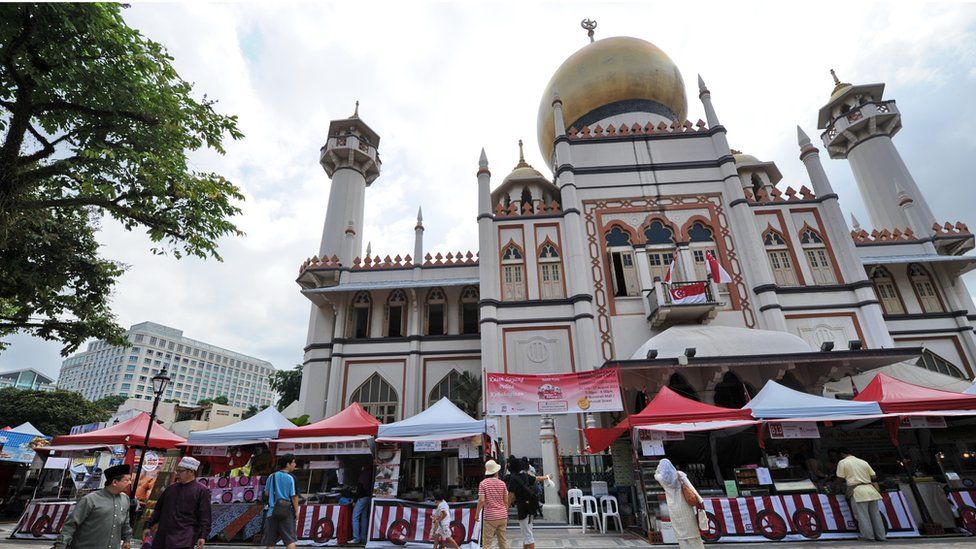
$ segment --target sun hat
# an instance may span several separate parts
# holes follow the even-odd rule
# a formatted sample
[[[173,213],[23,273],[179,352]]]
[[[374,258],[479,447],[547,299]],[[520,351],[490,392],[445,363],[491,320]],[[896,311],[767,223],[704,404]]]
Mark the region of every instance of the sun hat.
[[[485,465],[485,475],[488,476],[496,474],[500,471],[501,467],[497,462],[493,460],[488,460]]]

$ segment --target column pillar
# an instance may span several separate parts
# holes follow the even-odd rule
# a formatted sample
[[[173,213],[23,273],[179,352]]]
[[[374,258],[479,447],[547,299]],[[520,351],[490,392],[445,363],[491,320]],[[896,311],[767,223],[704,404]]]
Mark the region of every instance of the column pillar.
[[[541,453],[543,461],[543,471],[550,475],[555,484],[554,486],[545,486],[545,503],[542,510],[544,520],[555,522],[567,522],[567,509],[561,502],[558,489],[560,484],[558,463],[559,457],[556,451],[556,435],[552,416],[542,415],[540,421],[540,437]]]

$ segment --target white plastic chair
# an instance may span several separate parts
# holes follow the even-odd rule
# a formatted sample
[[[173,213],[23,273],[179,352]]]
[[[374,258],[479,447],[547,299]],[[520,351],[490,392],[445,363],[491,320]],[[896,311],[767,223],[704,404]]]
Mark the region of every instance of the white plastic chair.
[[[567,492],[567,497],[569,506],[569,524],[572,525],[574,516],[576,514],[582,515],[583,507],[581,500],[583,496],[583,493],[581,489],[569,489]]]
[[[583,496],[581,499],[583,508],[581,513],[582,533],[586,534],[587,519],[592,517],[594,530],[600,530],[600,519],[598,505],[596,498],[592,496]]]
[[[608,496],[602,496],[599,500],[602,524],[601,522],[601,530],[604,535],[607,531],[608,518],[615,520],[617,529],[621,532],[623,532],[622,523],[620,515],[618,502],[615,496],[606,495]]]

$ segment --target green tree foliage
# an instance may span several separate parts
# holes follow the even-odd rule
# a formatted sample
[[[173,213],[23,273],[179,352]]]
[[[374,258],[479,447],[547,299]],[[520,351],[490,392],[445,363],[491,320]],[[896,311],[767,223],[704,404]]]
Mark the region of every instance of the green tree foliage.
[[[57,435],[69,433],[72,426],[102,421],[106,421],[110,416],[109,412],[88,401],[78,393],[66,391],[47,391],[25,390],[9,387],[0,389],[0,426],[14,426],[29,421],[45,435]]]
[[[129,398],[121,395],[109,395],[93,402],[94,405],[101,409],[109,412],[110,414],[115,412]]]
[[[298,400],[300,396],[300,392],[302,375],[302,365],[297,365],[291,370],[279,370],[269,375],[269,383],[272,390],[279,394],[279,399],[277,403],[278,410],[282,410],[293,402]]]
[[[200,406],[204,406],[210,404],[229,405],[229,399],[226,395],[222,395],[211,399],[212,398],[207,398],[199,400],[197,404]]]
[[[480,376],[475,376],[468,372],[464,372],[460,374],[457,384],[454,389],[451,400],[454,404],[473,417],[478,417],[480,412],[480,403],[482,396],[482,382]]]
[[[309,414],[302,414],[304,415],[293,418],[288,418],[295,426],[300,427],[304,426],[309,424]]]
[[[244,412],[241,419],[244,420],[254,416],[261,411],[267,407],[258,408],[256,405],[250,405]]]
[[[110,216],[128,230],[146,230],[154,253],[220,259],[216,245],[221,236],[242,234],[230,219],[241,211],[235,204],[244,199],[237,187],[217,173],[194,170],[187,158],[190,152],[209,149],[223,155],[224,138],[241,139],[236,117],[217,114],[212,99],[196,98],[191,85],[178,76],[164,47],[124,24],[119,4],[101,3],[0,4],[0,266],[0,338],[19,331],[63,343],[62,354],[68,355],[93,336],[121,346],[127,344],[108,303],[110,294],[125,265],[99,256],[96,232],[103,217]]]

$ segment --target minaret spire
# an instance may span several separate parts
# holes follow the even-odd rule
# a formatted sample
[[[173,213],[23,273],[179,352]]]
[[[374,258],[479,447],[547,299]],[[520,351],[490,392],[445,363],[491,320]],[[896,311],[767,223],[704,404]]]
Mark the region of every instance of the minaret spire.
[[[423,261],[423,242],[424,228],[423,223],[422,208],[418,205],[417,222],[415,226],[414,264],[420,266]]]
[[[710,92],[707,88],[701,75],[698,75],[699,97],[703,105],[705,111],[706,119],[709,128],[713,128],[720,125],[716,112],[712,104]]]
[[[524,158],[523,142],[520,138],[518,142],[519,150],[519,161],[515,168],[530,167],[526,162]]]
[[[359,101],[357,100],[356,99],[355,104],[354,112],[351,118],[358,118],[358,113]]]
[[[851,212],[851,219],[852,227],[856,230],[860,231],[861,230],[861,226],[859,222],[856,217],[855,217],[853,212]]]

